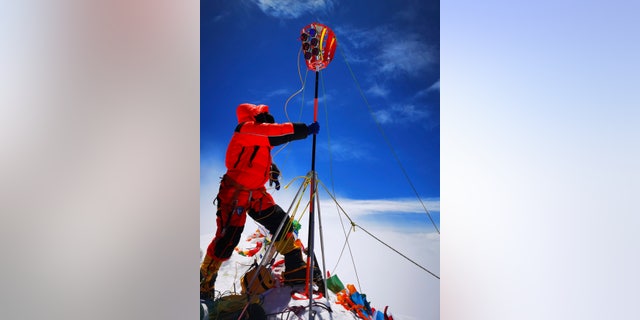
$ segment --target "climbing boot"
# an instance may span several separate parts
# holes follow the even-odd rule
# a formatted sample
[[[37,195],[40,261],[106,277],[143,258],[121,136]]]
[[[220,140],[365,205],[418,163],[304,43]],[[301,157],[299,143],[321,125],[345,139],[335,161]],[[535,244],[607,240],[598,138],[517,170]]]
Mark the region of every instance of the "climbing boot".
[[[301,250],[294,250],[289,253],[285,254],[285,270],[282,275],[284,280],[284,284],[288,286],[306,284],[307,266],[303,260]],[[322,278],[322,274],[319,267],[316,262],[314,266],[313,281],[320,289],[320,291],[324,291],[324,283]]]
[[[213,300],[215,291],[215,282],[217,277],[218,271],[223,261],[214,259],[211,255],[206,255],[201,265],[200,270],[200,298],[204,300]]]
[[[300,249],[296,249],[284,254],[285,266],[285,270],[282,274],[284,280],[284,284],[287,285],[304,284],[306,277],[306,264],[302,258],[302,253]]]

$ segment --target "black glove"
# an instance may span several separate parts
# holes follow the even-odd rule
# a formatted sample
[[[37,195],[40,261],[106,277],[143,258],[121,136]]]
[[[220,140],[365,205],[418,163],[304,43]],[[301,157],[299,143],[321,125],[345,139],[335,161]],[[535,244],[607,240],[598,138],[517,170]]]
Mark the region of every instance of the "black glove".
[[[279,181],[280,171],[277,166],[273,163],[272,162],[269,177],[269,186],[272,186],[275,182],[275,189],[278,190],[280,189],[280,183]]]
[[[314,122],[307,126],[308,132],[309,135],[314,134],[318,134],[320,127],[318,122]]]

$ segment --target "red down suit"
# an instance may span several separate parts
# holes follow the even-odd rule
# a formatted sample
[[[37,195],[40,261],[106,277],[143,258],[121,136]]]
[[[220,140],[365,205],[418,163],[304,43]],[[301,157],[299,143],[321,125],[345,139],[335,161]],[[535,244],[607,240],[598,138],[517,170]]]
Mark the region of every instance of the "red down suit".
[[[272,161],[271,154],[272,147],[289,141],[306,138],[309,132],[305,123],[273,123],[273,117],[269,114],[271,121],[266,122],[256,121],[256,116],[268,114],[268,105],[239,104],[236,111],[238,123],[227,149],[225,162],[227,170],[221,181],[217,201],[218,206],[216,216],[217,229],[215,236],[207,250],[207,254],[216,260],[228,260],[238,243],[245,224],[247,214],[270,231],[274,235],[282,220],[290,217],[276,204],[270,194],[266,192],[265,183],[269,180]],[[281,240],[291,231],[290,227],[283,230],[273,238],[277,241]],[[292,245],[287,245],[285,250],[277,250],[284,254],[293,249]]]

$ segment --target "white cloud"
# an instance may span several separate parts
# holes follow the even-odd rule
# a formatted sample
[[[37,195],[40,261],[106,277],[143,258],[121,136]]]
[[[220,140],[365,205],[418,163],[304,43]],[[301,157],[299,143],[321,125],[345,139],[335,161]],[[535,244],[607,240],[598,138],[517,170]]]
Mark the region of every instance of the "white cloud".
[[[429,92],[435,91],[439,91],[440,89],[440,80],[435,81],[432,85],[425,89],[423,89],[418,92],[414,95],[414,98],[418,98],[426,96]]]
[[[369,88],[366,92],[372,95],[382,97],[386,97],[389,95],[390,91],[389,89],[378,84],[374,84],[373,86]]]
[[[386,26],[379,26],[375,28],[371,29],[358,29],[348,26],[337,26],[334,30],[339,41],[343,39],[347,41],[353,48],[357,49],[361,49],[369,47],[374,47],[376,44],[381,42],[381,38],[390,32]]]
[[[415,35],[410,34],[404,37],[393,36],[391,40],[382,45],[381,50],[377,58],[380,62],[380,72],[387,74],[395,74],[399,73],[403,74],[416,75],[426,69],[429,65],[435,61],[434,53],[425,42],[422,41]]]
[[[263,100],[267,100],[278,96],[284,96],[293,94],[295,91],[295,90],[288,89],[282,88],[280,89],[274,90],[270,92],[269,91],[263,99]]]
[[[393,122],[393,120],[391,114],[388,110],[382,110],[374,112],[374,115],[377,120],[380,124],[384,124]]]
[[[427,90],[432,91],[439,91],[440,89],[440,80],[437,81],[428,88]]]
[[[399,213],[421,213],[425,211],[421,203],[416,199],[374,199],[364,200],[342,199],[338,199],[338,202],[345,211],[351,216],[357,216],[377,214],[382,214],[390,212]],[[424,204],[430,212],[436,211],[440,212],[440,203],[439,199],[428,199],[423,201]]]
[[[311,14],[326,11],[333,8],[333,0],[252,0],[265,14],[278,18],[290,19],[299,17],[304,14]]]
[[[429,112],[425,110],[418,109],[412,104],[408,104],[406,105],[395,105],[388,109],[381,110],[374,112],[374,115],[380,124],[399,123],[416,122],[421,121],[429,117]]]
[[[226,11],[227,12],[223,12],[217,15],[212,19],[214,22],[218,22],[221,21],[229,16],[230,16],[230,12]]]
[[[326,144],[321,144],[320,147],[326,152],[330,151],[330,155],[334,161],[362,160],[370,159],[370,153],[369,149],[366,145],[361,142],[356,142],[355,140],[343,138],[339,140],[332,140],[330,145]]]
[[[357,29],[349,27],[340,27],[336,28],[336,34],[339,39],[345,39],[348,45],[360,52],[366,52],[368,57],[364,58],[347,50],[350,62],[369,62],[375,65],[377,72],[381,73],[387,76],[404,75],[418,75],[431,65],[437,61],[438,53],[435,48],[424,41],[419,34],[410,31],[402,30],[397,30],[387,26],[380,26],[373,29]]]

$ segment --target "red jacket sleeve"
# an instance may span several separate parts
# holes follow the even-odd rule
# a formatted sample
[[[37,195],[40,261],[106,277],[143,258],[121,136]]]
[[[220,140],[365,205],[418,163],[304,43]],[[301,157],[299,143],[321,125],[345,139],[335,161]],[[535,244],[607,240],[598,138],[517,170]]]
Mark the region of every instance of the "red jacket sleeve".
[[[269,137],[283,136],[293,134],[294,132],[294,127],[293,123],[287,123],[277,124],[249,122],[245,122],[235,130],[244,134],[251,134]]]

